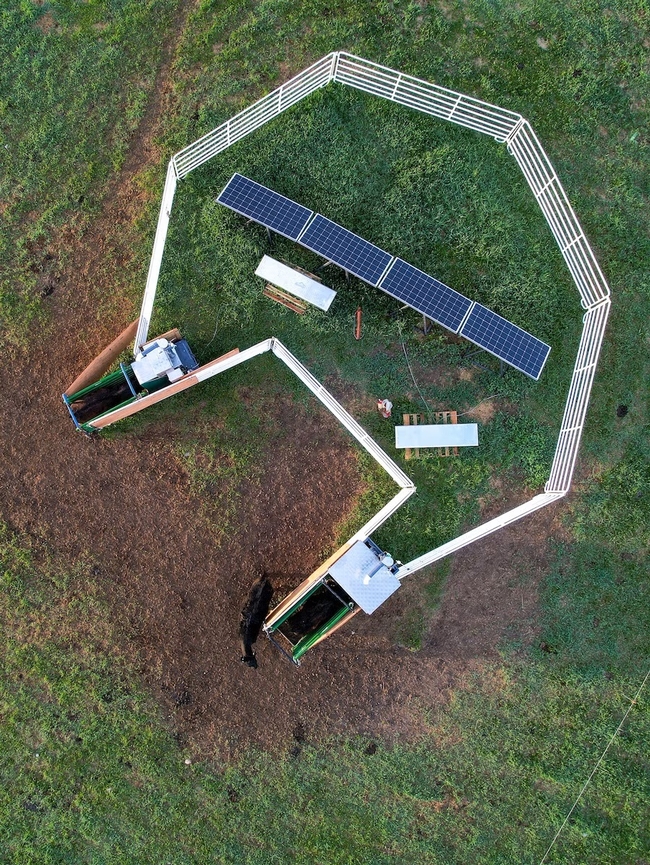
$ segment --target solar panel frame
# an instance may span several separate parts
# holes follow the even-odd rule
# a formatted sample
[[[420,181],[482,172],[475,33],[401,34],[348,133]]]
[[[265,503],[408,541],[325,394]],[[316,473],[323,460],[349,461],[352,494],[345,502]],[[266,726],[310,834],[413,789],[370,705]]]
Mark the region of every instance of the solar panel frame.
[[[306,226],[297,241],[306,248],[323,257],[375,287],[393,259],[393,256],[368,241],[320,214],[316,214],[315,218]]]
[[[454,333],[458,333],[473,303],[470,299],[433,277],[401,259],[396,258],[378,284],[378,288],[396,299],[406,303],[414,309]]]
[[[539,378],[552,347],[480,304],[476,303],[405,261],[390,254],[333,221],[236,172],[216,199],[221,204],[322,256],[371,285],[406,304],[452,332],[459,335],[535,380]]]
[[[540,376],[551,349],[549,345],[480,304],[475,302],[460,331],[459,335],[512,366],[537,381]]]
[[[250,219],[295,242],[314,214],[313,211],[270,189],[236,172],[217,197],[216,201],[239,214]]]

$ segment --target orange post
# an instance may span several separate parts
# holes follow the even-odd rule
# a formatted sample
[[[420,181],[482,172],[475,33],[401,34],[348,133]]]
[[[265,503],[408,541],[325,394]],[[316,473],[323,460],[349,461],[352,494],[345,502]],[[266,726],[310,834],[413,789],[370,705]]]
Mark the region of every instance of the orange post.
[[[359,306],[357,309],[355,316],[355,329],[354,333],[355,339],[360,340],[362,333],[362,308]]]
[[[135,337],[139,319],[136,319],[123,330],[118,337],[109,344],[84,370],[65,391],[66,396],[71,396],[98,380],[109,368],[116,359],[127,347]]]

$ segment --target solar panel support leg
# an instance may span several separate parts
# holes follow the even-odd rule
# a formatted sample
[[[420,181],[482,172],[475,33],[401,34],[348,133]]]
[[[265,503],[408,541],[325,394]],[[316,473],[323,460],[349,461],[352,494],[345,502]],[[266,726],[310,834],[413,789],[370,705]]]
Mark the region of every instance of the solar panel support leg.
[[[463,359],[471,359],[477,356],[487,354],[488,356],[492,356],[490,353],[486,352],[483,349],[479,348],[471,351],[467,349],[460,354]],[[482,363],[477,360],[471,360],[472,364],[477,367],[486,371],[493,373],[495,372],[494,368]],[[499,377],[503,377],[506,370],[505,362],[499,357],[499,371],[498,373]]]
[[[269,248],[272,249],[273,247],[273,234],[270,228],[266,226],[266,230],[268,243]]]
[[[397,319],[401,312],[407,309],[412,309],[408,304],[402,306],[395,309],[388,314],[388,319],[393,320]]]

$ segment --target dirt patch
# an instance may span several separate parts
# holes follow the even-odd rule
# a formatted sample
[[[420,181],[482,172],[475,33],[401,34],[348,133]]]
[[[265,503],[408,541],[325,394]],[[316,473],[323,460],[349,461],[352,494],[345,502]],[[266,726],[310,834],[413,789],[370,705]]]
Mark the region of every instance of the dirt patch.
[[[432,622],[426,644],[427,651],[440,652],[457,659],[496,657],[498,648],[503,640],[529,646],[537,637],[538,589],[541,577],[548,571],[550,550],[548,539],[562,531],[558,518],[559,508],[551,505],[466,547],[455,554],[442,603]],[[492,503],[482,516],[482,521],[487,521],[522,503],[526,496],[515,499],[508,493]]]
[[[494,416],[497,410],[497,406],[494,400],[485,400],[475,406],[463,412],[463,416],[466,418],[477,421],[483,425],[487,424]]]
[[[358,419],[369,412],[376,411],[377,397],[365,393],[361,387],[343,379],[337,375],[328,375],[324,381],[324,385],[352,416]]]
[[[415,378],[419,385],[423,386],[430,385],[443,389],[450,388],[463,381],[473,381],[480,370],[474,366],[452,366],[447,363],[440,363],[427,367],[423,366],[417,362],[412,361],[411,364]]]
[[[11,371],[20,388],[4,389],[0,426],[4,460],[0,461],[1,515],[12,527],[41,539],[72,565],[82,557],[93,561],[97,588],[108,600],[114,625],[151,691],[162,701],[179,742],[197,754],[228,754],[254,744],[263,747],[296,747],[335,733],[386,739],[416,737],[425,727],[423,710],[432,711],[468,673],[498,658],[497,648],[504,635],[515,633],[524,641],[534,637],[537,582],[545,566],[554,513],[549,508],[456,554],[445,595],[420,653],[415,654],[394,645],[394,621],[408,610],[408,592],[397,592],[373,617],[356,616],[352,624],[312,651],[298,671],[264,639],[256,643],[258,670],[240,663],[239,618],[252,581],[261,568],[268,574],[279,599],[320,563],[332,544],[334,527],[349,514],[361,487],[349,440],[329,413],[281,401],[269,419],[270,436],[260,476],[240,484],[235,526],[219,545],[192,491],[189,479],[170,444],[177,432],[172,418],[157,427],[92,440],[75,433],[59,396],[74,377],[133,316],[132,301],[119,289],[133,264],[132,249],[136,221],[147,204],[139,173],[158,161],[153,140],[166,96],[174,45],[166,48],[152,101],[131,147],[122,172],[111,186],[101,214],[82,236],[73,228],[62,234],[50,255],[62,254],[56,289],[47,300],[52,315],[46,340],[40,335],[28,357],[17,358]],[[338,393],[355,415],[366,408],[362,393]],[[182,4],[173,31],[179,39],[189,4]],[[254,404],[259,395],[248,389],[241,396]],[[97,309],[100,297],[112,298],[104,311]]]
[[[38,28],[42,33],[46,35],[53,31],[58,31],[60,28],[58,22],[56,21],[52,12],[48,11],[42,15],[34,22],[34,26]],[[40,3],[35,5],[41,5]]]

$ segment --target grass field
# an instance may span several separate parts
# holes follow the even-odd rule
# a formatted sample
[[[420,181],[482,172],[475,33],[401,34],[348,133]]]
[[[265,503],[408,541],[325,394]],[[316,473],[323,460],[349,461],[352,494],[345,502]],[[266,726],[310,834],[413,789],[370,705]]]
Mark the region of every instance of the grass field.
[[[110,862],[231,863],[539,863],[648,671],[650,460],[647,432],[649,274],[648,199],[648,11],[642,2],[470,2],[378,3],[199,2],[189,14],[175,60],[159,168],[146,182],[161,185],[166,157],[330,50],[341,48],[520,112],[530,120],[554,164],[612,287],[612,314],[585,431],[575,491],[564,505],[564,532],[552,541],[552,563],[540,586],[539,639],[526,648],[504,640],[500,659],[465,677],[446,706],[422,710],[428,733],[419,744],[392,744],[351,736],[274,754],[251,752],[231,762],[192,762],[192,750],[179,748],[160,709],[144,691],[94,586],[91,561],[72,561],[33,538],[3,529],[0,539],[0,774],[0,859],[12,863]],[[370,407],[357,418],[387,448],[391,443],[370,399],[389,392],[399,411],[423,409],[404,359],[402,340],[428,403],[465,410],[496,394],[497,412],[482,432],[481,448],[457,461],[420,460],[406,467],[420,491],[375,538],[405,561],[478,522],[478,497],[489,502],[494,475],[527,498],[546,478],[577,345],[581,311],[567,271],[512,161],[496,144],[340,88],[331,86],[186,179],[177,192],[153,330],[180,325],[203,361],[238,343],[243,347],[274,332],[323,380],[331,377]],[[94,2],[75,4],[60,1],[0,12],[1,43],[13,66],[3,74],[0,202],[6,227],[0,244],[0,305],[5,341],[15,351],[48,316],[42,297],[66,259],[59,232],[81,230],[96,214],[146,106],[175,3]],[[300,320],[261,299],[251,273],[266,245],[263,230],[242,224],[212,199],[236,169],[320,211],[498,310],[554,346],[540,386],[511,370],[504,378],[471,367],[439,333],[424,342],[413,333],[416,317],[386,318],[396,304],[370,289],[331,279],[340,294],[330,317],[312,310]],[[646,863],[650,860],[648,753],[650,714],[644,691],[546,861],[556,863]],[[300,388],[270,365],[244,371],[187,400],[205,435],[181,454],[195,489],[255,474],[259,434],[254,422],[244,447],[234,445],[241,419],[232,392],[241,383],[286,389],[304,401]],[[445,562],[426,579],[422,601],[404,624],[403,644],[419,649],[447,576]],[[370,488],[340,538],[374,509],[382,486],[370,463],[358,457]],[[200,455],[232,452],[225,476],[206,477]],[[311,268],[315,258],[282,240],[275,251]],[[142,269],[148,255],[146,229],[154,225],[157,203],[142,215]],[[213,430],[201,400],[222,405],[224,424]],[[352,338],[352,315],[360,302],[364,309],[364,339]],[[630,407],[625,419],[615,416],[620,402]]]
[[[161,45],[174,7],[174,2],[112,2],[108,0],[92,0],[81,5],[67,2],[9,4],[0,15],[0,38],[6,60],[0,73],[0,198],[4,228],[0,240],[0,319],[2,323],[2,342],[7,348],[25,341],[29,325],[42,318],[44,297],[54,290],[65,261],[65,249],[50,252],[49,246],[56,231],[81,232],[97,211],[107,183],[123,163],[129,139],[145,112],[160,56]]]

